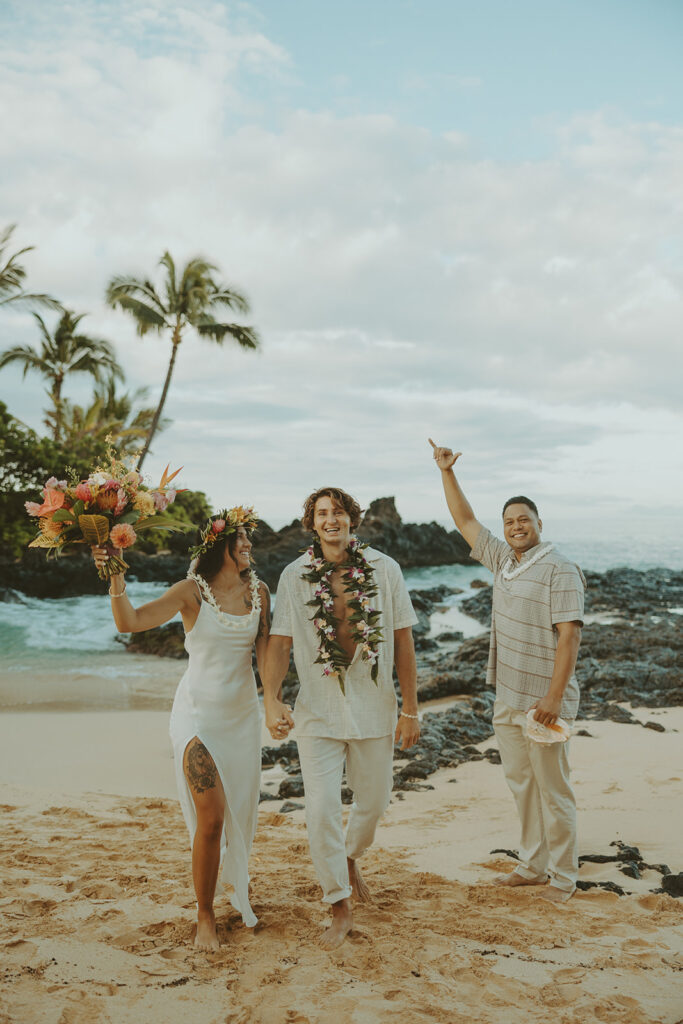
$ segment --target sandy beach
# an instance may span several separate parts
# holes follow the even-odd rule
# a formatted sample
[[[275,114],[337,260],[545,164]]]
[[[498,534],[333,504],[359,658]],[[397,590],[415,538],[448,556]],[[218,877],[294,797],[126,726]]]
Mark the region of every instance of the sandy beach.
[[[261,922],[253,932],[244,928],[224,896],[216,900],[222,949],[211,955],[192,948],[194,906],[187,836],[174,795],[166,713],[154,711],[100,712],[15,712],[0,721],[3,889],[1,894],[3,973],[0,1019],[1,1024],[124,1024],[200,1021],[210,1024],[289,1024],[459,1022],[606,1022],[674,1024],[683,1018],[682,904],[664,893],[652,893],[662,876],[647,870],[639,880],[624,877],[615,864],[583,864],[581,878],[617,882],[631,894],[620,897],[600,889],[578,892],[564,907],[549,906],[533,891],[504,891],[485,884],[496,871],[513,866],[511,858],[489,851],[517,845],[517,820],[499,767],[484,760],[432,775],[433,790],[395,794],[365,865],[373,902],[356,907],[355,931],[336,954],[323,953],[315,943],[326,917],[309,857],[302,811],[280,814],[278,802],[263,802],[252,860],[252,902]],[[613,839],[639,846],[645,861],[680,869],[681,829],[674,812],[681,795],[680,744],[682,709],[637,711],[638,717],[664,725],[665,733],[606,721],[588,723],[591,737],[574,737],[572,756],[578,803],[581,853],[610,853]],[[277,788],[266,771],[263,789]]]

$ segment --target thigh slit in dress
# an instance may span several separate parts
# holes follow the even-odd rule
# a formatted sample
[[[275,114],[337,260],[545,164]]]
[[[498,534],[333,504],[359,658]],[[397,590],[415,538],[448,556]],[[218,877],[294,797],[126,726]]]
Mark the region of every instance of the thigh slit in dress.
[[[196,737],[204,744],[216,765],[225,793],[225,817],[222,837],[219,883],[231,887],[230,900],[248,928],[258,923],[249,902],[248,860],[256,828],[260,788],[261,754],[261,716],[252,665],[252,648],[258,629],[260,610],[259,581],[252,571],[250,581],[252,609],[247,615],[230,615],[220,609],[206,581],[195,573],[187,573],[198,585],[203,597],[195,625],[185,638],[185,647],[189,655],[189,663],[176,692],[170,719],[170,736],[173,747],[177,785],[181,807],[192,845],[196,829],[196,813],[190,789],[183,770],[184,753],[189,742]]]

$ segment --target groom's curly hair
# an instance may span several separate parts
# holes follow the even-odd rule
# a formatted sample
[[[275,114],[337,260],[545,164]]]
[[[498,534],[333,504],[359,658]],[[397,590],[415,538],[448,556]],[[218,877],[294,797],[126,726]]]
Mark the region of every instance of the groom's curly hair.
[[[341,488],[331,487],[323,487],[310,494],[304,502],[302,520],[302,524],[305,530],[313,531],[314,512],[316,503],[319,498],[327,496],[340,504],[349,516],[351,529],[355,531],[360,523],[362,512],[361,507],[357,501]]]

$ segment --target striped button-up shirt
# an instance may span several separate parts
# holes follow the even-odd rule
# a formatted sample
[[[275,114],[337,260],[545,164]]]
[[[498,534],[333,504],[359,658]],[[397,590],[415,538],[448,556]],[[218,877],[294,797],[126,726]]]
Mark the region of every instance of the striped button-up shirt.
[[[359,647],[345,673],[345,693],[341,692],[338,680],[323,674],[321,665],[315,663],[318,649],[317,632],[312,621],[313,610],[307,603],[313,596],[315,584],[301,578],[310,561],[306,554],[288,565],[282,572],[277,589],[271,634],[292,637],[294,656],[300,687],[294,710],[295,729],[299,736],[327,737],[346,740],[385,736],[395,730],[397,719],[397,702],[393,683],[394,631],[414,625],[417,621],[400,567],[394,559],[372,548],[366,548],[363,554],[373,567],[378,593],[373,599],[373,606],[379,610],[383,639],[379,646],[377,684],[372,680],[370,664],[361,658]]]
[[[508,544],[495,537],[482,526],[471,555],[494,573],[490,648],[486,682],[496,688],[496,697],[512,709],[526,712],[547,694],[553,671],[558,637],[554,624],[572,621],[583,622],[585,579],[580,568],[555,549],[546,550],[546,544],[538,545],[524,553],[519,563]],[[562,699],[561,716],[571,722],[576,716],[579,704],[579,690],[576,677],[572,674]],[[504,575],[517,568],[523,570],[508,581]]]

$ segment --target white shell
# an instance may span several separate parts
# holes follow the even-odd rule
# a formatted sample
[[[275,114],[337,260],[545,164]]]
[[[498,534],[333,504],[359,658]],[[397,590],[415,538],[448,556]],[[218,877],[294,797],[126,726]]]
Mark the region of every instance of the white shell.
[[[558,742],[565,742],[569,739],[571,732],[570,726],[562,718],[558,718],[554,724],[558,728],[551,728],[535,720],[534,716],[536,708],[533,708],[528,711],[526,718],[527,723],[526,728],[526,736],[539,744],[548,745]]]

